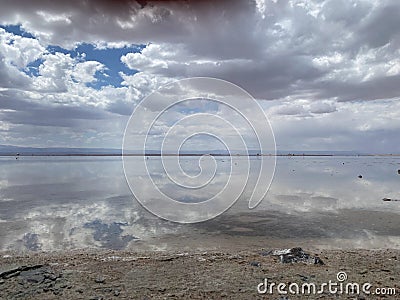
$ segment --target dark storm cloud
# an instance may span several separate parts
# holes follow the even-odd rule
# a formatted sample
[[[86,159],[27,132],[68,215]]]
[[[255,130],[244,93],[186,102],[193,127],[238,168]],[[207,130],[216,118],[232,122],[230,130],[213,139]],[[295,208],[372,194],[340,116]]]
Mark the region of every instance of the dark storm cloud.
[[[398,41],[400,36],[399,27],[400,29],[400,8],[399,1],[393,0],[395,1],[382,1],[383,5],[375,9],[375,12],[371,13],[370,17],[365,20],[358,32],[358,36],[357,40],[363,44],[367,44],[371,47],[375,48],[383,46],[393,41]]]
[[[183,36],[188,36],[190,32],[189,28],[191,21],[195,26],[197,22],[193,11],[207,12],[209,8],[216,9],[220,11],[224,10],[225,5],[230,6],[238,6],[238,3],[250,2],[237,0],[229,1],[132,1],[127,0],[109,1],[98,1],[94,0],[80,1],[44,1],[38,0],[28,1],[18,0],[16,1],[2,3],[0,18],[3,24],[14,24],[19,23],[41,40],[50,41],[54,44],[73,47],[73,45],[82,41],[96,43],[105,41],[116,42],[124,41],[134,43],[147,43],[153,41],[179,42]]]
[[[183,21],[191,35],[182,35],[180,44],[175,44],[173,39],[167,43],[176,47],[175,57],[168,59],[154,52],[147,56],[148,61],[162,59],[168,67],[154,68],[145,65],[137,66],[133,60],[133,66],[142,71],[169,77],[212,76],[229,80],[246,88],[258,98],[271,99],[312,93],[315,100],[323,98],[334,98],[342,101],[392,98],[398,94],[398,88],[392,89],[393,74],[388,74],[389,69],[374,75],[375,70],[381,70],[388,61],[396,64],[400,42],[397,12],[400,8],[400,2],[386,1],[379,5],[372,2],[356,1],[345,1],[303,2],[317,7],[313,13],[306,8],[284,1],[266,3],[265,18],[261,19],[255,7],[255,2],[243,1],[229,5],[227,9],[221,10],[208,4],[196,11],[184,11],[177,8],[177,15],[186,16]],[[340,55],[340,61],[317,65],[316,59],[328,60],[335,55]],[[197,61],[208,61],[217,63],[201,64]],[[162,44],[164,39],[154,40]],[[172,56],[174,50],[169,50]]]
[[[337,97],[337,101],[359,101],[383,99],[388,99],[395,98],[400,96],[400,75],[393,76],[386,76],[360,82],[347,82],[341,81],[320,83],[313,88],[316,90],[320,89],[321,91],[318,96],[321,98],[326,98]]]
[[[107,114],[102,110],[95,109],[92,107],[87,107],[81,106],[77,107],[65,106],[59,106],[37,102],[27,101],[20,98],[24,96],[12,91],[4,91],[0,93],[0,110],[1,120],[14,124],[19,124],[45,126],[68,127],[78,126],[78,120],[101,120],[107,118]],[[7,112],[1,113],[2,109],[8,110]]]
[[[13,92],[7,91],[2,91],[4,92],[0,92],[0,109],[13,110],[19,111],[20,110],[27,110],[35,108],[37,106],[33,103],[28,101],[24,101],[17,98]]]

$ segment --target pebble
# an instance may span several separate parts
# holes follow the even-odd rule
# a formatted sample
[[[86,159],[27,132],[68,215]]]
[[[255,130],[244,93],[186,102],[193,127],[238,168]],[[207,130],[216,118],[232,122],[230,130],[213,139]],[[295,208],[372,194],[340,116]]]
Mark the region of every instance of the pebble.
[[[300,274],[296,274],[301,278],[302,281],[308,281],[309,279],[309,277],[305,275]]]
[[[53,281],[54,281],[60,277],[52,273],[45,273],[44,276],[45,278],[50,280]]]
[[[53,294],[55,295],[59,295],[61,292],[61,290],[57,288],[53,290]]]
[[[259,267],[262,265],[258,262],[254,261],[250,263],[250,265],[255,267]]]
[[[96,277],[95,282],[98,283],[104,283],[105,282],[105,278],[104,277],[99,275],[99,276]]]

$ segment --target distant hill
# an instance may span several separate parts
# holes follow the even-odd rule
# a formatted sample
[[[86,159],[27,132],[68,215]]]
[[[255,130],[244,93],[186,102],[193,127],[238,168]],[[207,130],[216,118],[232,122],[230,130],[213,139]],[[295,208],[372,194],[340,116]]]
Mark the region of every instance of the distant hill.
[[[22,147],[10,145],[0,145],[0,155],[15,155],[19,154],[20,155],[105,155],[103,154],[120,155],[121,153],[121,149],[93,148],[63,148],[59,147],[49,148]]]
[[[0,145],[0,155],[77,155],[122,155],[122,149],[108,148],[74,148],[52,147],[48,148],[28,147],[24,147],[9,145]],[[327,155],[344,156],[365,155],[369,154],[355,151],[296,151],[278,150],[276,154],[281,155]],[[185,151],[180,153],[185,154],[200,155],[204,154],[225,155],[229,153],[223,150],[211,150],[205,151]],[[151,155],[159,155],[161,151],[155,150],[146,150],[146,154]],[[253,150],[249,150],[249,155],[257,155],[260,151]],[[231,151],[233,155],[239,154],[243,155],[246,154],[239,151]],[[128,154],[140,154],[140,151],[132,151]],[[271,153],[263,153],[267,155]]]
[[[359,151],[330,151],[324,150],[304,151],[295,151],[278,150],[277,153],[279,155],[325,155],[344,156],[366,155],[368,155],[368,153],[364,153]]]

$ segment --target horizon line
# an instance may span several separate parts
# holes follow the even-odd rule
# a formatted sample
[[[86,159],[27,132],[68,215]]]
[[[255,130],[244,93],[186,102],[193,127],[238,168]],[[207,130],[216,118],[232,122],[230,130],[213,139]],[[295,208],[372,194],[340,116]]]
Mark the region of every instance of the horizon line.
[[[18,154],[4,153],[5,154],[0,153],[0,156],[10,156],[14,157],[31,156],[37,156],[41,157],[46,156],[101,156],[105,157],[110,156],[136,156],[138,157],[143,156],[150,157],[173,156],[183,156],[181,157],[189,156],[198,157],[206,155],[215,156],[227,157],[232,156],[251,157],[270,156],[285,156],[289,157],[316,156],[325,156],[329,157],[338,156],[400,156],[400,154],[384,153],[344,154],[325,153],[323,154],[307,154],[305,153],[301,154],[297,153],[279,154],[240,154],[218,153],[185,153],[181,154],[167,153],[163,154],[159,153],[144,153],[146,154],[138,153],[123,154],[121,153],[46,153],[16,153]]]

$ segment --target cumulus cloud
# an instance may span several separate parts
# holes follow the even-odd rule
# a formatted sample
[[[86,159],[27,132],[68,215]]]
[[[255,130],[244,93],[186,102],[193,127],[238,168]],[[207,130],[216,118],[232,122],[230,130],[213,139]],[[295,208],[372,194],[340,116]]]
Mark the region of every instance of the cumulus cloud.
[[[31,62],[39,58],[42,54],[45,48],[40,44],[38,40],[30,38],[23,37],[6,32],[4,29],[0,28],[0,51],[4,57],[4,59],[8,64],[12,64],[18,68],[24,68]]]
[[[0,28],[0,87],[8,90],[2,93],[3,106],[16,112],[2,112],[2,121],[12,125],[8,130],[8,137],[14,126],[22,126],[19,116],[32,120],[39,117],[33,111],[21,110],[22,103],[28,107],[38,105],[54,110],[69,107],[75,111],[66,113],[72,118],[49,118],[49,124],[64,126],[86,126],[71,115],[76,114],[92,123],[91,109],[103,116],[125,119],[141,99],[162,85],[177,79],[195,76],[208,76],[228,80],[244,88],[257,98],[271,116],[274,128],[279,134],[282,147],[295,148],[330,147],[337,142],[339,148],[359,147],[351,141],[357,141],[361,147],[368,147],[367,139],[375,138],[383,144],[390,144],[394,151],[400,151],[399,146],[389,142],[379,130],[385,130],[391,138],[393,130],[397,129],[397,121],[392,117],[385,117],[378,111],[371,115],[370,110],[388,111],[387,107],[396,102],[400,93],[400,39],[399,22],[400,4],[397,0],[373,1],[364,0],[284,1],[263,0],[205,1],[92,1],[62,2],[33,0],[28,2],[17,0],[1,4],[0,25],[19,25],[33,36],[22,36]],[[119,86],[107,84],[107,70],[112,67],[99,59],[87,58],[83,52],[74,56],[66,51],[50,51],[49,46],[58,46],[71,51],[84,43],[108,50],[142,44],[144,48],[139,52],[124,53],[116,59],[126,67],[118,71],[121,81]],[[294,126],[300,138],[305,136],[301,143],[290,143],[295,140],[288,128]],[[372,118],[371,124],[353,123],[361,113],[361,119]],[[115,138],[109,141],[109,145],[120,146]],[[32,74],[31,65],[37,67],[37,74]],[[336,122],[340,119],[347,129]],[[362,130],[364,138],[359,137]]]
[[[104,65],[96,61],[84,61],[86,62],[82,62],[75,65],[73,74],[72,75],[74,79],[80,82],[87,83],[89,83],[95,81],[96,79],[94,75],[98,72],[104,70]]]
[[[316,114],[320,114],[331,113],[336,111],[336,107],[335,105],[331,103],[325,102],[319,101],[321,102],[315,102],[310,105],[310,112]]]
[[[6,32],[4,29],[0,28],[0,81],[1,87],[21,87],[29,83],[29,79],[27,75],[19,70],[26,68],[27,65],[40,57],[44,49],[37,40],[18,36]]]
[[[279,115],[301,115],[305,113],[306,112],[302,104],[284,104],[282,105],[276,106],[271,109],[270,112],[271,113]]]

